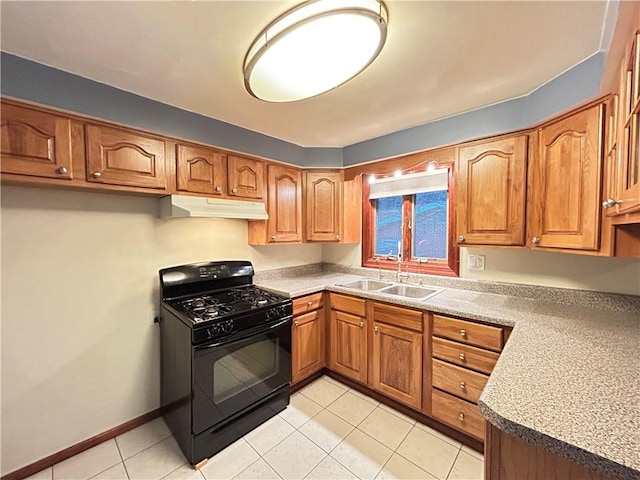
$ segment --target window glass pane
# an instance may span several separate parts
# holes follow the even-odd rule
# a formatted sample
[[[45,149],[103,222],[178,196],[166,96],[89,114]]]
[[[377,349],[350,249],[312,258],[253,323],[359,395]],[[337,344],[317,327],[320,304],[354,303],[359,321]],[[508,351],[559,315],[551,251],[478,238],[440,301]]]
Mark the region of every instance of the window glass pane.
[[[376,201],[375,240],[375,249],[374,254],[384,256],[389,254],[398,255],[398,243],[402,237],[402,208],[403,196],[395,196],[393,197],[381,198]]]
[[[440,259],[447,259],[447,241],[448,237],[447,224],[448,191],[440,191],[416,194],[414,206],[413,237],[413,256]]]

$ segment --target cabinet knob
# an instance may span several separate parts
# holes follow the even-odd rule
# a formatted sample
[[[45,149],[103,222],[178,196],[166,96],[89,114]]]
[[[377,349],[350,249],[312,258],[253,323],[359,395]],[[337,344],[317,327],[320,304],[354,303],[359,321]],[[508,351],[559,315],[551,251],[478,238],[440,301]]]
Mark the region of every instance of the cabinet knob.
[[[460,353],[459,356],[459,357],[461,361],[465,361],[465,355],[464,353]]]
[[[379,331],[379,327],[377,326],[374,327],[374,332],[378,333],[377,332]]]
[[[359,327],[364,327],[364,322],[360,321],[362,322],[359,322]]]
[[[235,193],[233,194],[237,193],[238,190],[237,187],[235,187],[232,189],[232,193]]]
[[[463,235],[459,235],[458,238],[458,242],[461,243],[465,242],[465,236]]]
[[[66,174],[68,171],[69,170],[65,167],[59,167],[56,171],[56,173],[61,174]]]
[[[464,413],[460,413],[458,417],[461,420],[459,421],[464,421]]]
[[[540,242],[540,238],[535,236],[532,238],[532,242],[535,244],[538,244]]]
[[[274,241],[276,241],[277,238],[276,235],[272,235],[274,236],[271,236],[271,240]]]
[[[466,387],[465,382],[463,381],[461,382],[460,383],[460,388],[464,390]]]
[[[215,187],[215,191],[217,192],[221,192],[222,189],[221,186],[220,187],[219,185]]]
[[[340,240],[340,236],[338,233],[335,237],[336,240]]]
[[[467,333],[465,329],[461,329],[460,331],[460,335],[464,338],[466,339],[467,337]]]
[[[103,175],[99,172],[93,172],[92,175],[95,178],[99,178]]]
[[[313,305],[313,301],[308,301],[308,306],[312,306]]]
[[[295,326],[299,326],[299,321],[295,321],[294,324]]]
[[[603,202],[602,205],[604,208],[608,208],[607,209],[620,204],[624,202],[621,200],[615,200],[611,198],[609,198]]]

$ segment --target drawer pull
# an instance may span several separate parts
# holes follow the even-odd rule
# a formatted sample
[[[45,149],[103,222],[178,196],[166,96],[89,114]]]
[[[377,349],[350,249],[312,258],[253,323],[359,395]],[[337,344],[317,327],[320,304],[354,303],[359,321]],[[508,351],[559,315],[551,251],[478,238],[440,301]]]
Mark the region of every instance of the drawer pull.
[[[459,417],[460,421],[464,421],[464,413],[460,413],[458,417]]]
[[[313,305],[313,301],[308,301],[308,306],[312,306]]]
[[[377,332],[379,331],[379,327],[377,326],[374,327],[374,332],[378,333]]]
[[[466,387],[465,382],[463,381],[459,383],[461,384],[460,385],[461,389],[463,389],[463,391]]]
[[[295,326],[299,326],[299,321],[295,321],[294,324]]]
[[[468,337],[467,336],[467,334],[466,330],[462,329],[460,331],[460,335],[464,338]]]
[[[460,353],[459,356],[459,357],[461,361],[465,361],[465,355],[464,353]]]
[[[359,327],[364,327],[364,322],[360,321],[362,322],[359,322]]]

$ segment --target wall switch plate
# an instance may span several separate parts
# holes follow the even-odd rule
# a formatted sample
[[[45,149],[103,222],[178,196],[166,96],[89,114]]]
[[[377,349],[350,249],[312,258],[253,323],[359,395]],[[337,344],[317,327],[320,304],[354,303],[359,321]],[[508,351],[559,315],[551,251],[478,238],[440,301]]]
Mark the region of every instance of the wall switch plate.
[[[485,256],[483,255],[469,255],[468,258],[468,266],[469,270],[484,270],[485,268]]]

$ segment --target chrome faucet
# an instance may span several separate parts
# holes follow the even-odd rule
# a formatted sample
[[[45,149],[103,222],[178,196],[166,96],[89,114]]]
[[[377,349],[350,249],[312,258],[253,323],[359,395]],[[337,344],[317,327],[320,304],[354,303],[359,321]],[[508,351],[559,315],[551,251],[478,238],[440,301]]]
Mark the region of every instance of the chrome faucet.
[[[402,256],[401,252],[398,252],[397,259],[397,264],[398,266],[396,274],[396,282],[401,283],[403,278],[408,280],[409,275],[407,270],[407,273],[402,273]],[[408,269],[408,265],[407,268]]]

